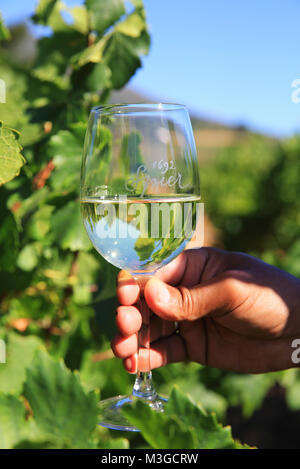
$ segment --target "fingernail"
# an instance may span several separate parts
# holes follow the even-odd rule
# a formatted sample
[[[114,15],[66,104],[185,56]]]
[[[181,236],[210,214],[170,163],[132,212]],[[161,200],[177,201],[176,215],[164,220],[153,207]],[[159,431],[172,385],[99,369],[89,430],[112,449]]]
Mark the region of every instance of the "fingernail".
[[[154,278],[152,279],[151,280],[151,286],[152,292],[154,295],[156,302],[163,304],[166,304],[170,302],[170,294],[167,286],[161,280]]]

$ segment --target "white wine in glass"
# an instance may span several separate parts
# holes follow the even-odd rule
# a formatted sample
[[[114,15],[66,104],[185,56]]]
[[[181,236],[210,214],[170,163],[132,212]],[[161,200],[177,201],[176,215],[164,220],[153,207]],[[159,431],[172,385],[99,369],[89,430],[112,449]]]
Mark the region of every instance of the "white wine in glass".
[[[155,411],[163,411],[165,399],[159,396],[153,386],[150,359],[150,319],[152,314],[143,298],[143,291],[145,284],[158,269],[180,254],[193,235],[199,218],[200,193],[198,164],[194,139],[190,120],[186,107],[178,104],[161,104],[125,104],[100,106],[92,109],[87,128],[81,174],[81,208],[84,224],[89,237],[97,251],[110,263],[129,272],[140,286],[141,295],[137,305],[142,314],[142,325],[138,335],[137,374],[131,395],[113,397],[100,402],[101,425],[114,429],[137,431],[138,429],[130,424],[122,414],[121,409],[124,404],[129,404],[136,399],[144,399]]]

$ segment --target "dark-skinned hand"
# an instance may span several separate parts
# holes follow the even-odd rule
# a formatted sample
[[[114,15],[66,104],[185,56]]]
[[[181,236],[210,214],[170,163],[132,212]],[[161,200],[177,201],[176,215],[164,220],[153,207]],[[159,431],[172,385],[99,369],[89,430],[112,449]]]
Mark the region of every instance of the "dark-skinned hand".
[[[150,325],[151,337],[150,357],[151,369],[163,366],[169,363],[189,360],[213,367],[245,373],[260,373],[285,369],[295,366],[291,359],[293,350],[291,346],[293,339],[300,338],[300,280],[283,271],[246,254],[224,251],[213,248],[202,248],[185,251],[169,264],[158,271],[155,276],[147,282],[144,292],[145,299],[152,312]],[[120,333],[112,340],[112,347],[116,356],[123,359],[126,370],[132,373],[136,372],[137,364],[137,332],[141,326],[141,314],[136,306],[140,293],[139,285],[128,273],[121,271],[118,277],[117,293],[120,304],[117,310],[116,322]],[[141,352],[139,360],[139,371],[147,371],[147,361]]]

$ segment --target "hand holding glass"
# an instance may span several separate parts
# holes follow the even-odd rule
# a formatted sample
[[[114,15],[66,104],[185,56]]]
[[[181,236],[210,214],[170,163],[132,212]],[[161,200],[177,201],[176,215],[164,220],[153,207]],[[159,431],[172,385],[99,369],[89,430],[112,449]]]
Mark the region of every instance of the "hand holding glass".
[[[161,267],[169,262],[181,252],[193,235],[199,214],[198,206],[200,198],[198,162],[192,129],[186,106],[174,104],[124,104],[100,106],[91,110],[85,142],[81,176],[81,205],[84,224],[88,234],[96,250],[110,263],[129,272],[139,284],[141,289],[141,296],[137,306],[142,315],[142,325],[138,338],[139,350],[137,356],[137,375],[131,396],[119,396],[100,402],[101,416],[101,424],[109,428],[136,431],[137,429],[128,423],[120,411],[121,407],[137,398],[144,399],[155,411],[163,411],[164,399],[158,396],[152,384],[150,357],[150,337],[149,328],[151,313],[143,297],[143,289],[146,282]]]

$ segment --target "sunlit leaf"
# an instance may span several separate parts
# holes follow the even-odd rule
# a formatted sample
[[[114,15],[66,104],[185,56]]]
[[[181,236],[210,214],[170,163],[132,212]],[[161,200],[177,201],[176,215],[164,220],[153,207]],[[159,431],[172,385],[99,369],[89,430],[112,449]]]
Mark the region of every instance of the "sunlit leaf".
[[[32,19],[36,22],[41,22],[39,23],[46,24],[47,22],[49,17],[53,11],[58,2],[58,0],[39,0],[35,10],[35,14]]]
[[[106,87],[110,87],[111,83],[111,72],[109,68],[103,63],[100,63],[95,65],[92,71],[88,76],[86,81],[87,87],[90,91],[94,91],[98,92],[104,88]]]
[[[48,205],[43,205],[40,209],[35,212],[33,216],[32,216],[28,225],[27,231],[31,238],[35,240],[43,240],[45,236],[49,231],[51,226],[51,215],[55,207]]]
[[[121,411],[128,418],[130,422],[140,430],[143,436],[152,448],[157,449],[190,449],[195,448],[197,441],[196,435],[193,429],[184,425],[176,416],[169,417],[166,413],[155,412],[146,404],[138,400],[132,407],[127,406]]]
[[[26,271],[30,271],[34,269],[38,263],[39,257],[39,251],[36,244],[32,243],[33,244],[27,244],[20,252],[17,261],[17,266],[23,270]]]
[[[4,339],[6,344],[6,364],[0,364],[0,392],[13,393],[17,394],[21,392],[23,384],[25,380],[26,369],[30,364],[33,358],[35,352],[42,342],[38,337],[32,336],[24,337],[12,332]]]
[[[79,191],[79,184],[81,161],[82,157],[84,133],[86,128],[85,124],[82,125],[78,124],[73,132],[66,130],[62,130],[52,137],[51,138],[48,147],[48,155],[53,161],[55,168],[51,177],[50,183],[53,188],[59,190],[64,190],[68,191],[73,190]]]
[[[130,78],[141,65],[141,61],[139,57],[132,53],[131,45],[128,42],[128,37],[121,33],[115,32],[108,42],[105,54],[105,60],[112,72],[112,79],[111,77],[112,84],[115,89],[121,89]]]
[[[110,0],[108,3],[107,0],[86,0],[86,6],[91,16],[92,26],[99,34],[103,33],[106,29],[114,23],[125,13],[125,9],[123,0]]]
[[[88,47],[81,52],[77,54],[74,55],[71,59],[72,64],[76,67],[81,67],[89,62],[96,63],[100,62],[102,60],[103,54],[104,49],[107,41],[107,37],[106,36],[94,44]]]
[[[86,9],[83,5],[72,7],[68,7],[62,0],[40,0],[36,8],[35,13],[32,18],[34,22],[49,26],[56,32],[70,31],[70,30],[74,29],[86,35],[88,31],[88,17]]]
[[[82,33],[83,34],[87,34],[89,29],[89,20],[87,11],[85,7],[81,5],[79,5],[68,9],[68,10],[71,14],[73,18],[73,28]]]
[[[22,148],[17,139],[19,134],[15,130],[8,128],[4,126],[2,121],[0,121],[0,186],[4,184],[12,179],[17,176],[20,172],[21,167],[25,164],[25,160],[21,153]]]
[[[223,427],[218,423],[215,415],[211,413],[207,413],[203,408],[194,404],[187,395],[183,394],[178,388],[174,387],[171,392],[170,397],[166,406],[166,413],[169,415],[177,415],[179,419],[187,425],[195,429],[199,443],[198,442],[199,448],[205,448],[209,449],[216,448],[227,448],[234,447],[234,442],[231,433],[231,429],[229,426]]]
[[[179,391],[177,388],[173,388],[163,413],[153,411],[148,405],[138,402],[131,406],[124,408],[123,413],[129,418],[130,422],[140,429],[146,441],[154,448],[189,448],[212,449],[232,448],[243,447],[240,443],[233,440],[230,427],[224,427],[216,421],[216,417],[212,414],[206,413],[203,408],[192,403],[188,396]]]
[[[117,24],[115,28],[115,30],[120,32],[126,35],[134,37],[139,37],[142,32],[145,28],[145,21],[143,17],[139,12],[136,11],[131,14],[123,21]]]
[[[79,202],[71,201],[62,208],[55,212],[52,218],[52,233],[57,243],[64,249],[69,249],[73,251],[82,250],[87,250],[91,249],[91,243],[85,231],[81,217]]]
[[[16,397],[12,395],[6,395],[0,393],[0,449],[9,449],[13,448],[16,443],[21,439],[25,424],[25,408],[23,403]]]
[[[27,377],[25,385],[25,395],[29,402],[32,409],[37,424],[41,431],[47,434],[52,435],[60,441],[62,445],[69,445],[74,448],[79,447],[85,448],[88,447],[89,436],[94,429],[97,422],[97,396],[93,393],[87,394],[83,389],[78,376],[67,369],[62,361],[58,362],[54,360],[44,351],[37,353],[31,365],[27,371]]]

